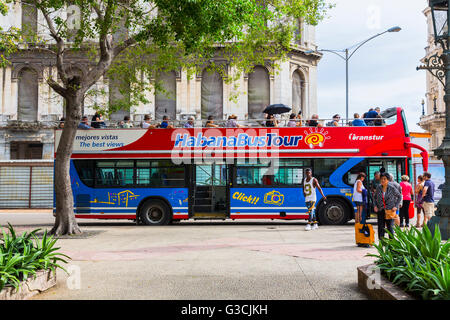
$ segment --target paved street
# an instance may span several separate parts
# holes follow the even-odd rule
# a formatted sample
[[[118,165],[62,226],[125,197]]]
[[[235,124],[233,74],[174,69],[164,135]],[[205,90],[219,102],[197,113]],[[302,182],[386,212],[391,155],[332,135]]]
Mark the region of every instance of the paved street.
[[[131,222],[80,220],[81,229],[95,233],[87,238],[69,239],[60,239],[58,243],[62,251],[72,257],[70,264],[79,266],[81,273],[81,289],[71,291],[66,284],[67,275],[59,270],[57,286],[33,299],[366,299],[358,290],[356,267],[369,263],[374,260],[364,255],[375,250],[355,247],[353,223],[343,226],[323,226],[317,231],[304,231],[305,222],[252,221],[234,222],[189,221],[161,227],[136,226]],[[2,211],[0,215],[0,225],[5,225],[8,220],[20,230],[50,226],[54,218],[48,211],[26,213]]]

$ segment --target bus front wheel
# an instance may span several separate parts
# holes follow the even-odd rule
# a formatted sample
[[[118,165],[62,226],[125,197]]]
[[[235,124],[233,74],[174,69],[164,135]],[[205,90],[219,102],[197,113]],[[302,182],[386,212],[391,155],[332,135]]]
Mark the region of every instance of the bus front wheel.
[[[330,199],[325,202],[327,203],[322,205],[319,211],[318,216],[320,223],[326,225],[340,225],[345,224],[348,220],[349,213],[347,204],[343,200],[337,199]]]
[[[165,225],[170,224],[171,218],[170,210],[166,203],[160,200],[151,199],[146,201],[142,206],[139,213],[141,221],[146,225]]]

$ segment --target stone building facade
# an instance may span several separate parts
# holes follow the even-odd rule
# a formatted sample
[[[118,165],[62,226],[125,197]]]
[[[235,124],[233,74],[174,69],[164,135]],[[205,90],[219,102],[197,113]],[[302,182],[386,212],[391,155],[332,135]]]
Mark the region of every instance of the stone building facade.
[[[444,86],[437,78],[430,73],[426,71],[426,108],[425,115],[421,116],[419,126],[431,134],[430,145],[429,149],[431,158],[436,159],[433,150],[437,149],[442,142],[445,135],[445,129],[446,125],[445,120]],[[426,56],[421,60],[424,64],[424,59],[429,58],[437,53],[442,54],[442,49],[440,45],[436,45],[434,41],[434,34],[431,10],[428,6],[423,12],[427,20],[428,29],[427,34]]]
[[[232,114],[236,114],[240,120],[260,118],[262,109],[268,104],[283,103],[292,106],[295,113],[301,110],[305,118],[317,112],[317,66],[321,54],[306,55],[305,51],[316,50],[314,27],[299,21],[301,38],[290,53],[288,61],[281,63],[280,69],[273,73],[271,61],[256,67],[252,73],[243,75],[239,80],[239,94],[237,99],[230,100],[230,96],[234,93],[233,84],[227,84],[218,73],[212,74],[204,71],[189,79],[185,70],[164,74],[160,80],[166,90],[172,94],[170,99],[166,93],[147,93],[148,104],[141,104],[128,111],[120,111],[110,115],[109,120],[113,122],[123,119],[124,115],[130,115],[131,119],[140,122],[145,114],[152,114],[154,119],[160,119],[165,113],[173,119],[183,120],[192,114],[197,119],[205,119],[208,114],[213,114],[216,119],[225,119]],[[64,101],[46,83],[46,77],[57,74],[54,57],[40,48],[23,45],[22,49],[12,57],[10,66],[0,69],[0,160],[41,158],[52,159],[54,152],[53,127],[57,120],[64,116]],[[0,25],[3,29],[26,26],[36,31],[39,35],[47,38],[44,19],[39,13],[23,4],[18,2],[10,5],[8,16],[1,18]],[[84,103],[84,114],[91,117],[95,112],[93,105],[107,105],[109,99],[114,99],[119,93],[113,82],[104,77],[96,84],[94,89],[102,90],[105,94],[87,98]],[[65,59],[71,64],[71,72],[84,74],[88,70],[88,63],[86,57],[74,55]]]

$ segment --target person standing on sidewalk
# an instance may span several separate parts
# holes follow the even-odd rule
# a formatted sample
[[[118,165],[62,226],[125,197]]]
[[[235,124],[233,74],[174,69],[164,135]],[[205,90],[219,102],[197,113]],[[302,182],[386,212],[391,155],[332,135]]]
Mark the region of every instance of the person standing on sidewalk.
[[[401,192],[393,184],[389,182],[390,178],[389,173],[382,173],[380,181],[381,183],[377,188],[375,195],[375,205],[374,210],[378,215],[378,238],[380,239],[384,237],[385,233],[385,227],[393,234],[394,230],[393,231],[394,225],[395,213],[400,205],[402,198]]]
[[[422,175],[417,176],[417,183],[415,187],[415,192],[416,196],[415,201],[415,205],[417,209],[417,219],[415,227],[418,228],[422,228],[424,224],[420,224],[421,218],[421,213],[424,213],[423,202],[423,197],[422,193],[424,186],[424,179]]]
[[[399,210],[402,206],[403,200],[402,189],[399,183],[398,183],[394,180],[394,176],[391,174],[389,174],[389,182],[394,185],[394,187],[398,190],[401,195],[400,205],[396,207],[398,208],[397,212],[396,210],[396,215],[394,221],[395,225],[400,226],[400,219],[399,214],[400,214]]]
[[[362,219],[362,212],[365,205],[363,201],[363,190],[365,190],[363,183],[365,179],[366,175],[365,173],[359,173],[357,177],[357,179],[354,185],[353,194],[353,200],[355,203],[357,207],[357,211],[355,217],[355,223],[360,223]]]
[[[434,213],[435,208],[434,205],[434,198],[435,186],[433,182],[431,180],[431,174],[428,172],[424,172],[423,176],[425,180],[424,187],[422,193],[423,198],[424,218],[423,225],[426,225],[428,220],[430,220]]]
[[[409,178],[406,174],[401,177],[402,182],[400,184],[402,191],[403,200],[401,209],[400,210],[400,227],[404,227],[406,225],[406,229],[410,227],[409,222],[409,212],[410,202],[411,202],[414,195],[411,184],[409,182]],[[405,220],[405,225],[403,223]]]
[[[318,188],[324,200],[326,200],[326,197],[323,192],[321,188],[317,179],[312,176],[312,170],[308,168],[305,172],[306,177],[303,182],[303,193],[305,200],[306,206],[308,210],[309,216],[308,223],[305,230],[309,231],[318,229],[318,226],[315,214],[315,205],[317,200],[316,195],[316,188]]]

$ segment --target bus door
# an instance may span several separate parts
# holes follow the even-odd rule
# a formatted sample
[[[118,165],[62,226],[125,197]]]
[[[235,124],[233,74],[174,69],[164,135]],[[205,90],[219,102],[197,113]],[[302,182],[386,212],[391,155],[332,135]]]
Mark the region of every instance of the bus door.
[[[405,172],[405,161],[402,159],[379,159],[375,160],[369,160],[368,170],[367,175],[368,173],[368,186],[372,186],[374,179],[374,172],[380,172],[383,168],[385,172],[393,175],[395,181],[400,182],[402,174],[406,173]],[[372,200],[374,199],[369,199]]]
[[[194,217],[207,216],[204,214],[220,214],[218,215],[225,218],[227,211],[227,201],[226,203],[228,184],[228,175],[227,166],[224,164],[202,164],[200,165],[194,165],[194,184],[193,205]]]

